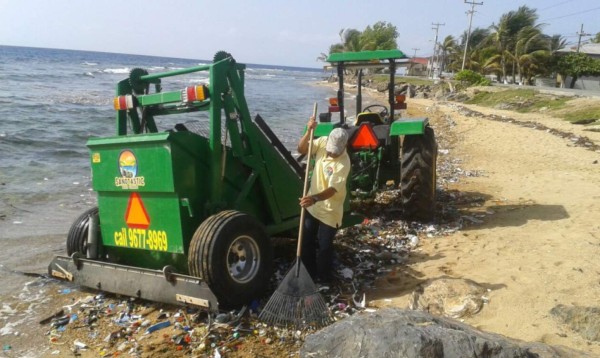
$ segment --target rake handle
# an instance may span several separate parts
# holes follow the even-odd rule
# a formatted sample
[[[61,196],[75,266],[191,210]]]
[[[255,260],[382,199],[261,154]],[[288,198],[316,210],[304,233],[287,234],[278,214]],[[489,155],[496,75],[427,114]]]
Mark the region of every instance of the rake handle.
[[[308,189],[308,181],[310,169],[310,165],[314,135],[314,129],[309,127],[309,143],[307,155],[307,163],[305,171],[304,182],[302,197],[306,196]],[[303,227],[306,209],[303,207],[301,207],[300,224],[298,236],[298,240],[296,256],[296,276],[299,276],[300,265],[301,259],[301,252],[303,232]],[[313,117],[316,121],[317,109],[317,104],[315,101],[313,109]]]

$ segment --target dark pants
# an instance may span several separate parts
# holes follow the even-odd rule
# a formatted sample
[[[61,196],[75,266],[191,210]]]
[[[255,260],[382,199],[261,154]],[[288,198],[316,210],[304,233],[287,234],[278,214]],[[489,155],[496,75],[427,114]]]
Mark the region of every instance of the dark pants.
[[[302,244],[302,253],[301,257],[303,263],[313,279],[322,282],[328,282],[331,280],[333,257],[333,242],[337,229],[322,223],[311,215],[306,210],[304,220]]]

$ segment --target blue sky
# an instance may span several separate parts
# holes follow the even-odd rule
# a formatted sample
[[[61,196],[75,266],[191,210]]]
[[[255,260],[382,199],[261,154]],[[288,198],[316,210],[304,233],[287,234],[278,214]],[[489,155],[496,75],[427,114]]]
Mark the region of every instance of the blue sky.
[[[0,0],[0,45],[27,46],[98,51],[200,59],[210,59],[217,50],[225,50],[233,54],[239,62],[310,67],[321,67],[316,59],[321,52],[326,52],[331,44],[339,41],[340,29],[353,28],[360,30],[379,21],[387,21],[396,26],[399,32],[398,47],[408,55],[422,56],[429,56],[433,51],[433,41],[435,34],[431,23],[444,23],[439,28],[439,39],[449,35],[459,36],[467,29],[469,5],[462,0],[419,0],[415,1],[395,0],[300,0],[296,1],[284,0],[145,0]],[[573,43],[577,42],[580,26],[584,23],[584,32],[594,34],[600,31],[600,2],[596,0],[479,0],[485,4],[476,7],[472,27],[487,27],[499,19],[502,14],[524,5],[537,9],[546,34],[561,34]]]

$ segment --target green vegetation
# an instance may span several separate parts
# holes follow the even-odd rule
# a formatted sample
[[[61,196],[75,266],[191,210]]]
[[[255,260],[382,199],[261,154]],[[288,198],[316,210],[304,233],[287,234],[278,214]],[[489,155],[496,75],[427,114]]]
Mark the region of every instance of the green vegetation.
[[[471,70],[463,70],[458,72],[454,78],[456,80],[467,84],[470,86],[476,85],[479,86],[488,86],[492,83],[490,81],[480,74]]]
[[[355,29],[341,29],[339,33],[340,38],[340,42],[330,46],[328,54],[323,53],[316,59],[319,61],[325,61],[330,53],[351,52],[379,50],[386,50],[397,49],[397,45],[396,40],[399,35],[395,26],[387,22],[381,21],[371,26],[367,26],[363,32]]]
[[[600,61],[591,59],[586,54],[578,54],[559,56],[556,51],[567,46],[567,40],[560,35],[547,35],[542,32],[543,24],[537,21],[539,17],[536,9],[523,5],[517,9],[503,14],[487,28],[476,28],[472,31],[467,45],[467,32],[458,37],[448,36],[441,41],[437,47],[436,57],[439,65],[439,73],[451,71],[455,73],[463,69],[463,55],[467,46],[464,68],[483,76],[490,75],[496,76],[499,82],[521,83],[531,85],[537,76],[553,76],[559,73],[570,76],[574,79],[584,75],[600,74]],[[396,40],[399,35],[395,26],[386,22],[378,22],[362,31],[351,29],[342,29],[339,34],[340,42],[330,46],[329,53],[351,51],[386,49],[397,49]],[[329,55],[322,53],[318,60],[325,60]],[[592,40],[600,42],[600,32]],[[567,84],[572,87],[575,82]]]
[[[569,122],[575,122],[580,120],[593,119],[600,119],[600,105],[595,107],[588,107],[584,109],[570,111],[560,116]]]
[[[416,86],[425,85],[434,85],[434,80],[423,78],[408,77],[396,76],[396,83],[406,83],[411,84]],[[385,74],[378,74],[367,77],[372,80],[374,84],[384,83],[387,84],[389,80],[389,75]]]
[[[495,107],[499,105],[512,106],[518,107],[533,101],[536,92],[531,89],[516,89],[512,90],[509,90],[494,92],[481,91],[475,94],[475,96],[465,103],[479,105],[489,107]]]
[[[424,79],[412,77],[402,77],[398,76],[397,78],[396,76],[396,83],[401,83],[399,82],[411,84],[416,86],[425,85],[432,85],[435,83],[434,80],[428,79]]]
[[[538,91],[531,89],[513,89],[497,92],[479,92],[470,100],[465,103],[474,104],[490,107],[504,106],[508,109],[513,109],[519,112],[525,113],[538,111],[543,108],[547,110],[556,110],[564,108],[566,103],[571,98],[565,97],[556,97],[538,94]]]
[[[589,119],[600,119],[600,105],[592,106],[587,106],[581,110],[568,105],[573,98],[569,97],[564,97],[541,94],[537,91],[532,89],[512,89],[508,90],[494,92],[482,91],[475,94],[473,98],[464,103],[513,110],[522,113],[539,112],[543,109],[545,113],[561,118],[571,122]]]
[[[558,69],[562,76],[572,76],[572,81],[569,87],[572,89],[578,77],[585,76],[595,76],[600,75],[600,60],[596,60],[582,53],[572,53],[561,57],[558,61]]]

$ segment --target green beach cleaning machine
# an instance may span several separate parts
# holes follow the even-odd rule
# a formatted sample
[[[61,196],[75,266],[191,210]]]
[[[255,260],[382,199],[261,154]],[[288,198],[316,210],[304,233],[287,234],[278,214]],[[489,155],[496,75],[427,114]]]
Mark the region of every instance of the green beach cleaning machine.
[[[244,95],[245,65],[236,62],[230,54],[220,51],[210,64],[160,73],[149,73],[143,69],[133,69],[128,78],[118,82],[115,101],[117,136],[88,139],[93,190],[97,193],[98,206],[83,213],[74,221],[67,235],[67,256],[56,256],[47,268],[52,277],[103,291],[160,302],[201,306],[212,310],[245,304],[266,294],[272,273],[273,257],[272,237],[294,237],[299,226],[300,210],[298,202],[303,186],[304,166],[284,146],[259,114],[252,121]],[[163,88],[165,78],[196,73],[208,74],[207,83],[168,91]],[[315,131],[316,136],[328,135],[333,128],[342,124],[324,120]],[[186,119],[161,132],[157,124],[158,117]],[[349,212],[350,204],[346,198],[344,227],[360,221]],[[395,137],[406,127],[387,125]],[[378,149],[366,146],[355,151],[374,152],[376,158]],[[360,126],[346,129],[356,132]],[[414,129],[415,123],[406,126]]]

